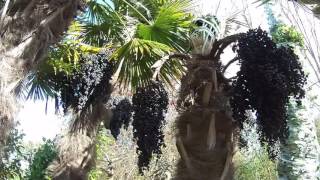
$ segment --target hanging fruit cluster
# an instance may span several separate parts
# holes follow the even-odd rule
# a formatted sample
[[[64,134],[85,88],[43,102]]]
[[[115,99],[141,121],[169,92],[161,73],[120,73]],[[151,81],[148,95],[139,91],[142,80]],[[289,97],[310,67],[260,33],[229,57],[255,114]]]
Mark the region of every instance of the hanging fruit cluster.
[[[110,124],[110,127],[111,133],[116,140],[117,138],[120,133],[120,129],[123,127],[127,130],[128,127],[132,116],[132,105],[129,99],[125,98],[121,99],[113,99],[112,106],[112,116]]]
[[[143,169],[148,167],[152,156],[152,154],[161,154],[161,148],[164,144],[164,139],[163,128],[165,121],[165,114],[167,109],[168,103],[168,96],[163,86],[160,82],[152,82],[145,87],[138,88],[132,98],[133,108],[134,113],[133,118],[133,135],[137,142],[138,164],[140,172],[142,173]]]
[[[101,101],[106,102],[108,98],[106,95],[110,94],[110,90],[111,86],[109,83],[112,75],[112,64],[108,60],[108,55],[104,53],[97,54],[93,54],[87,55],[82,56],[79,62],[80,67],[68,78],[70,79],[65,79],[63,84],[60,88],[62,105],[65,111],[70,107],[77,112],[79,112],[87,108],[94,102],[98,100]]]
[[[259,28],[259,29],[250,30],[240,38],[237,47],[237,51],[240,61],[240,70],[237,75],[237,79],[233,83],[234,91],[231,103],[234,117],[242,128],[242,123],[246,121],[246,112],[251,111],[256,113],[256,119],[261,136],[260,141],[274,145],[278,140],[282,140],[286,137],[287,131],[287,120],[286,106],[291,95],[299,101],[305,94],[303,87],[306,82],[306,76],[303,71],[297,56],[292,49],[283,47],[277,47],[275,43],[270,38],[267,33]]]

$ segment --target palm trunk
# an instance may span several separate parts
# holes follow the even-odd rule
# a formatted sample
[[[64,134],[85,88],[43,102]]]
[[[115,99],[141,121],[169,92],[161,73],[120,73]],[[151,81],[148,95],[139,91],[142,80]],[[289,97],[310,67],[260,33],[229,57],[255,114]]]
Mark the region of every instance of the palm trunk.
[[[105,107],[105,103],[97,102],[97,104],[92,108],[92,112],[89,112],[81,117],[75,116],[76,119],[87,125],[88,126],[83,127],[79,124],[72,124],[72,129],[68,134],[57,141],[58,147],[58,158],[53,162],[52,162],[48,168],[49,174],[53,180],[83,180],[88,179],[88,173],[95,164],[96,141],[96,137],[99,132],[100,124],[103,120],[110,122],[112,115],[111,111]]]
[[[8,132],[13,123],[13,116],[15,112],[15,103],[14,93],[17,88],[18,82],[28,73],[33,70],[39,62],[45,59],[49,45],[58,42],[72,20],[80,6],[80,0],[16,0],[11,2],[8,7],[3,9],[0,24],[0,80],[1,84],[0,91],[0,143],[4,143]]]
[[[94,160],[96,147],[95,136],[96,134],[91,137],[87,136],[86,132],[80,132],[76,134],[67,134],[63,137],[57,139],[58,155],[57,159],[51,163],[47,169],[49,176],[54,180],[83,180],[88,179],[87,176],[88,173],[94,165]]]
[[[202,179],[215,180],[228,180],[233,178],[233,165],[232,161],[235,145],[235,141],[233,135],[235,128],[233,124],[231,110],[229,103],[229,94],[228,90],[230,87],[229,82],[224,77],[220,66],[218,66],[221,54],[226,47],[237,40],[240,35],[234,35],[215,42],[212,47],[212,50],[209,56],[199,56],[189,60],[187,66],[187,73],[181,81],[181,90],[178,105],[180,115],[177,120],[177,127],[176,144],[181,157],[177,167],[177,173],[175,179],[192,180]]]
[[[178,164],[177,179],[230,179],[233,173],[232,166],[233,143],[232,136],[233,128],[230,113],[230,108],[228,104],[228,98],[225,92],[219,90],[221,84],[217,83],[216,75],[214,65],[209,61],[203,61],[196,59],[188,66],[189,72],[182,81],[182,86],[180,100],[180,109],[182,109],[182,113],[178,119],[177,124],[178,131],[177,140],[177,147],[182,159]]]

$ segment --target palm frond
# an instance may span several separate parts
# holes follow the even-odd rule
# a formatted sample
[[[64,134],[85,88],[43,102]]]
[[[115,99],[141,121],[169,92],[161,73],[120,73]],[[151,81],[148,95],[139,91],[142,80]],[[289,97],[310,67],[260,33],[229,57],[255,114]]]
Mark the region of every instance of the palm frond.
[[[27,87],[30,87],[28,91],[28,93],[26,99],[39,100],[47,100],[49,96],[50,97],[55,98],[53,97],[57,94],[56,93],[53,88],[55,86],[51,83],[53,82],[48,81],[45,77],[41,76],[41,73],[31,73],[28,77]]]
[[[123,44],[125,40],[124,40],[127,35],[122,34],[130,34],[126,31],[128,26],[127,21],[124,15],[115,10],[114,5],[110,2],[99,3],[93,0],[88,3],[88,9],[86,15],[82,18],[78,20],[80,25],[78,30],[80,34],[79,38],[85,43],[95,46],[100,47],[108,43],[119,43],[119,42]]]
[[[80,39],[81,37],[83,42],[94,46],[101,47],[106,44],[114,42],[115,43],[117,42],[124,43],[123,33],[124,34],[125,33],[123,30],[123,24],[115,19],[114,17],[106,17],[104,21],[99,24],[96,24],[88,22],[81,25],[81,34]]]
[[[174,1],[175,0],[144,0],[143,2],[151,11],[152,12],[154,13],[152,14],[157,14],[159,11],[160,9],[158,8],[164,6],[162,5],[168,4]]]
[[[173,49],[168,46],[164,44],[158,42],[134,38],[124,45],[115,52],[112,56],[112,60],[116,60],[118,69],[117,68],[116,76],[118,80],[118,83],[126,86],[130,86],[130,88],[134,89],[139,86],[143,86],[147,84],[150,79],[152,78],[153,72],[151,68],[154,63],[162,57],[168,54]],[[165,66],[161,74],[165,79],[170,80],[168,77],[171,75],[163,75],[166,73],[171,73],[171,70],[175,69],[173,74],[170,76],[177,76],[178,70],[179,68],[180,70],[179,63],[174,62],[169,65]]]
[[[220,24],[218,21],[215,16],[206,16],[199,18],[195,19],[195,24],[198,26],[193,31],[191,35],[191,40],[193,47],[193,53],[197,54],[208,55],[210,52],[212,48],[213,43],[217,37],[219,33],[220,29]]]
[[[192,18],[191,14],[187,12],[188,7],[190,7],[190,1],[186,0],[179,0],[165,4],[160,8],[157,16],[154,21],[154,23],[150,25],[146,24],[139,24],[137,30],[137,37],[142,39],[154,41],[162,43],[167,45],[180,52],[185,52],[189,47],[189,38],[188,34],[191,26],[191,22]]]
[[[109,9],[112,9],[111,5],[105,1],[104,0],[100,1],[94,0],[90,0],[85,4],[87,4],[87,8],[85,13],[81,18],[80,16],[80,20],[84,20],[89,22],[92,23],[98,23],[102,22],[107,15],[109,11]]]

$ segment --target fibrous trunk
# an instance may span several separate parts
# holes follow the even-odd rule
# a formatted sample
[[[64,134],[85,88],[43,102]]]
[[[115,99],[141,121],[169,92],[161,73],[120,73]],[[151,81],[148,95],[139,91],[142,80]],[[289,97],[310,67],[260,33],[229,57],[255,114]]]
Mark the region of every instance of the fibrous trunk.
[[[0,91],[0,143],[5,143],[6,135],[12,124],[13,115],[15,110],[14,105],[16,104],[14,96],[14,93],[17,89],[18,82],[29,72],[34,69],[39,62],[45,58],[48,46],[60,40],[63,33],[67,28],[72,19],[75,17],[77,11],[80,6],[80,0],[15,0],[10,3],[8,7],[3,9],[0,24],[0,80],[1,84]]]
[[[177,170],[176,179],[188,179],[192,180],[199,179],[208,179],[212,180],[219,179],[232,179],[233,170],[232,159],[234,146],[232,133],[233,129],[231,114],[229,103],[229,99],[225,89],[228,85],[221,80],[217,65],[212,61],[193,58],[188,63],[188,71],[184,78],[182,79],[180,97],[178,101],[178,106],[180,114],[177,120],[177,126],[178,132],[176,136],[177,147],[181,157]]]
[[[94,165],[94,160],[96,147],[95,136],[91,137],[87,136],[86,132],[80,132],[76,134],[67,134],[63,137],[57,138],[58,156],[56,160],[51,163],[47,169],[50,176],[53,180],[84,180],[88,179],[87,176],[88,173]]]

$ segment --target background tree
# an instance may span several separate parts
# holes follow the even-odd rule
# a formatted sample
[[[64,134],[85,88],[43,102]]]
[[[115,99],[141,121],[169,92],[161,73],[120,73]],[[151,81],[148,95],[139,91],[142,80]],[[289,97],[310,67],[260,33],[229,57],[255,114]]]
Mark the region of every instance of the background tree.
[[[295,105],[292,101],[288,106],[289,138],[281,146],[281,155],[279,161],[279,165],[278,169],[279,177],[286,179],[316,179],[319,175],[319,171],[320,167],[319,162],[319,145],[316,139],[316,132],[314,122],[307,117],[308,111],[306,107],[300,106]]]
[[[50,178],[47,173],[47,169],[49,165],[57,156],[57,150],[53,141],[49,140],[43,139],[43,141],[39,148],[38,147],[33,157],[33,158],[29,165],[29,167],[25,178],[31,180],[39,180],[50,179]]]
[[[309,178],[314,179],[317,177],[316,171],[319,163],[317,162],[319,157],[317,156],[319,149],[317,143],[316,137],[313,133],[315,130],[314,122],[312,118],[306,118],[303,114],[303,112],[307,112],[308,110],[300,105],[296,105],[294,101],[290,101],[287,108],[288,108],[288,138],[281,144],[280,148],[279,169],[279,177],[287,179],[305,178]],[[304,48],[303,35],[296,30],[293,26],[289,26],[280,21],[277,21],[272,12],[271,6],[267,6],[266,10],[269,15],[270,29],[273,40],[279,45],[295,47],[293,48],[298,49]],[[305,168],[308,166],[305,164],[314,164],[310,167],[314,168]],[[305,105],[309,104],[308,100],[304,100]],[[303,140],[298,137],[304,136]],[[302,132],[309,132],[303,135]]]
[[[25,150],[23,144],[23,140],[24,134],[20,132],[16,129],[14,128],[15,129],[11,129],[8,137],[6,145],[3,148],[3,156],[1,156],[0,161],[0,179],[7,179],[20,178],[20,179],[24,177],[24,173],[22,169],[22,163],[27,160],[27,155],[25,154]]]
[[[287,1],[291,1],[300,5],[307,11],[311,11],[314,15],[315,17],[319,18],[320,12],[320,2],[317,0],[285,0]],[[272,0],[260,0],[262,4],[266,4],[267,3],[272,2]]]

